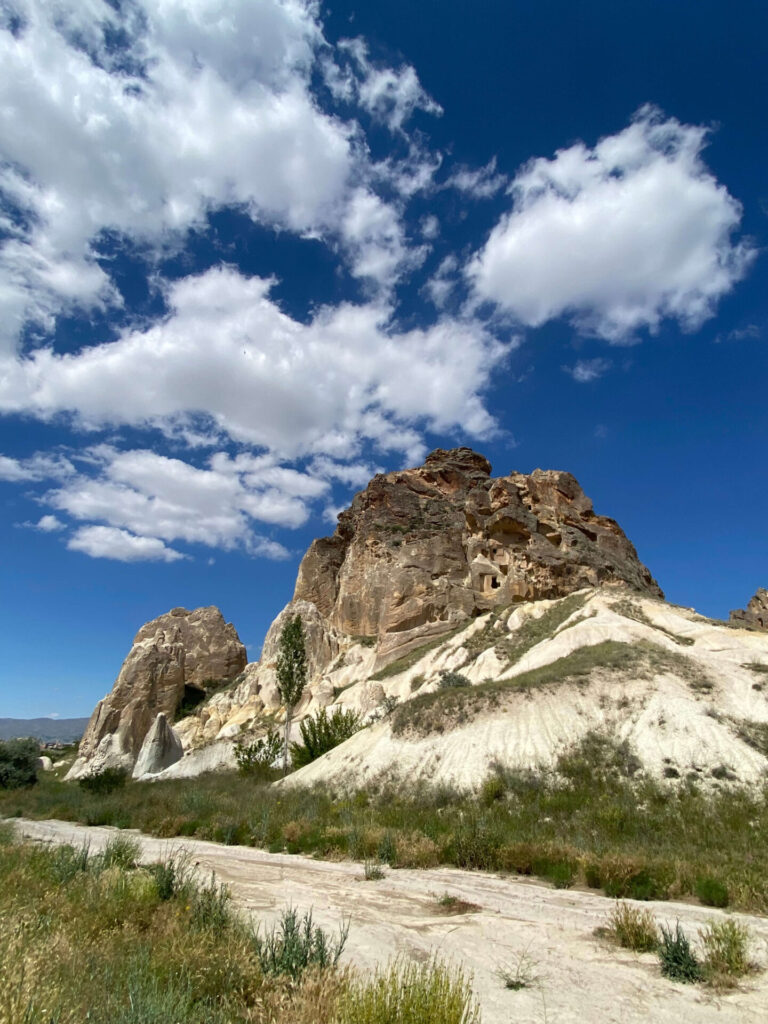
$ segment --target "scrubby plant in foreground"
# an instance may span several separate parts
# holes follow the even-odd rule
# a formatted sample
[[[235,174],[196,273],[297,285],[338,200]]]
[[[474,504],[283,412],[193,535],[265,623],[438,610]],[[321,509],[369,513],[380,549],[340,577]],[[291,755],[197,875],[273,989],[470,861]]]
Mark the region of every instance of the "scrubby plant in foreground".
[[[664,925],[661,926],[661,940],[658,948],[662,974],[672,980],[688,983],[700,981],[705,977],[701,965],[693,951],[689,941],[678,920],[674,930]]]
[[[254,946],[258,960],[263,972],[270,975],[287,975],[295,980],[310,967],[329,968],[337,965],[349,935],[349,921],[342,925],[337,939],[330,939],[320,927],[314,924],[311,911],[306,912],[301,918],[295,908],[286,908],[278,923],[261,935],[257,933],[254,937]]]
[[[657,926],[652,913],[645,908],[639,908],[624,902],[619,902],[613,908],[608,919],[608,932],[620,946],[639,952],[651,952],[657,950],[659,943],[659,938]]]
[[[181,1024],[367,1024],[476,1024],[477,1014],[468,981],[443,964],[398,965],[374,976],[334,967],[346,936],[346,927],[337,939],[329,938],[306,917],[287,911],[275,932],[274,960],[255,955],[253,930],[234,910],[224,888],[214,881],[198,883],[185,865],[130,866],[127,856],[91,856],[87,849],[47,848],[13,842],[9,829],[0,827],[0,876],[14,883],[0,887],[0,1024]],[[59,884],[63,864],[68,865],[66,885]]]
[[[340,1000],[336,1017],[337,1024],[480,1024],[479,1006],[472,996],[471,983],[460,969],[451,968],[437,959],[422,965],[401,960],[377,971],[372,981],[360,980],[352,983]]]
[[[701,942],[704,952],[704,971],[708,982],[716,987],[730,987],[753,969],[749,957],[750,932],[747,926],[730,919],[710,923],[700,936]]]

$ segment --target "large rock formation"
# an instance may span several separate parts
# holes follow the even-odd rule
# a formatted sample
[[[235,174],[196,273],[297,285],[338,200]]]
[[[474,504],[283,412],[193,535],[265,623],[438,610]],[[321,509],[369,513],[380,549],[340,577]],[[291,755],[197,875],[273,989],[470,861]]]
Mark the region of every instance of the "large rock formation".
[[[210,697],[195,713],[174,724],[185,752],[216,742],[229,742],[243,730],[265,730],[282,716],[275,667],[280,632],[289,616],[301,615],[307,640],[309,686],[296,711],[298,718],[334,702],[342,691],[354,690],[357,710],[368,715],[386,696],[375,675],[399,657],[494,608],[564,596],[587,587],[622,585],[653,598],[664,596],[615,520],[598,515],[574,478],[569,473],[539,470],[492,479],[489,461],[467,448],[434,451],[421,467],[376,476],[341,515],[335,535],[314,541],[301,563],[293,599],[269,627],[260,662],[247,666],[238,685]],[[245,666],[245,653],[232,627],[225,626],[216,608],[187,613],[182,608],[143,627],[109,697],[96,706],[70,777],[110,762],[132,767],[146,734],[160,712],[171,721],[183,695],[208,678],[232,678]],[[168,770],[174,774],[188,770],[184,762]]]
[[[730,621],[737,625],[760,629],[768,630],[768,590],[759,588],[748,604],[746,609],[731,610],[730,615]]]
[[[207,607],[191,610],[176,608],[144,625],[137,633],[111,692],[97,704],[81,741],[78,757],[67,777],[76,778],[85,773],[111,766],[132,769],[143,742],[158,714],[162,713],[171,721],[185,697],[188,701],[203,700],[210,686],[235,678],[246,666],[246,652],[233,625],[225,622],[218,607]]]
[[[345,634],[376,637],[384,655],[431,634],[439,634],[464,619],[491,608],[516,602],[563,596],[584,587],[620,581],[650,596],[664,596],[649,572],[639,561],[634,547],[614,520],[596,514],[575,478],[566,472],[536,470],[529,475],[518,473],[492,479],[489,461],[467,448],[433,451],[422,467],[376,476],[340,516],[335,535],[314,541],[300,566],[294,599],[313,603],[330,626]]]

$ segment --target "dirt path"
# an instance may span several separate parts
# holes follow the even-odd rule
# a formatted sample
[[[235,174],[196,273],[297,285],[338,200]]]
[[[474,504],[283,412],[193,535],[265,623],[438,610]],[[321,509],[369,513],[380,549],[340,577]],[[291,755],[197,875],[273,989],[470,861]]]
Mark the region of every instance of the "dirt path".
[[[555,889],[525,880],[451,869],[387,871],[383,881],[364,881],[361,865],[348,862],[334,863],[188,839],[161,840],[130,832],[141,840],[144,860],[159,860],[173,851],[186,851],[203,871],[211,870],[231,887],[235,900],[258,921],[271,922],[288,902],[301,911],[311,908],[318,923],[333,931],[343,916],[352,918],[346,957],[366,968],[400,953],[423,960],[436,952],[472,970],[484,1024],[712,1024],[766,1024],[768,1020],[768,971],[751,977],[739,990],[719,997],[698,986],[674,984],[661,978],[656,958],[617,949],[594,937],[593,930],[604,922],[612,902],[592,893]],[[117,831],[111,828],[80,826],[62,821],[16,821],[20,833],[35,840],[81,844],[87,840],[96,851]],[[691,938],[707,920],[722,917],[720,911],[673,903],[649,903],[659,923],[680,921]],[[507,991],[495,973],[500,966],[513,967],[522,954],[530,958],[538,979],[532,987],[517,991]],[[768,918],[733,915],[748,924],[756,938],[753,956],[768,968]],[[477,912],[446,916],[435,899],[446,893],[478,905]]]

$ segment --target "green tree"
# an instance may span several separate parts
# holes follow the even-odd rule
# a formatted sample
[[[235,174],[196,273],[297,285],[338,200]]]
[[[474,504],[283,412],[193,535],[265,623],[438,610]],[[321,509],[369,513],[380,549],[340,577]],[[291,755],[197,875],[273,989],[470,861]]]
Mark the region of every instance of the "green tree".
[[[286,774],[289,747],[290,731],[294,711],[303,694],[307,679],[307,667],[304,631],[301,616],[297,614],[294,618],[288,620],[283,627],[280,635],[276,669],[278,691],[286,710],[283,765]]]
[[[349,738],[361,728],[360,716],[353,711],[335,707],[329,717],[325,708],[321,709],[315,716],[306,718],[299,724],[303,743],[291,743],[291,759],[293,766],[298,768],[310,763]]]
[[[34,785],[37,781],[37,762],[40,755],[39,743],[33,739],[14,739],[0,744],[0,788],[7,789],[23,788]]]

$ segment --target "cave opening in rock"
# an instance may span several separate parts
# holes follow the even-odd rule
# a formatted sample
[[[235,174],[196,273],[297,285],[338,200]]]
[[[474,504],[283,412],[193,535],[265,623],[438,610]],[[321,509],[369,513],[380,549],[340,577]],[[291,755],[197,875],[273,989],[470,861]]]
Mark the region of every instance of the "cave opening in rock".
[[[180,701],[177,707],[175,716],[177,720],[191,714],[205,700],[207,695],[205,690],[196,686],[185,684],[183,693]]]

